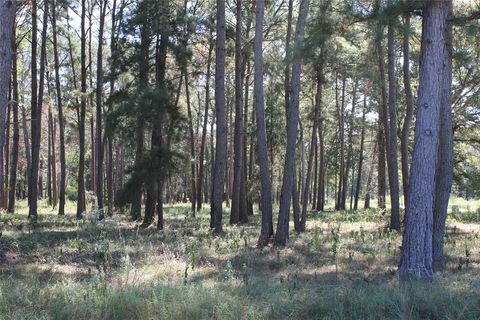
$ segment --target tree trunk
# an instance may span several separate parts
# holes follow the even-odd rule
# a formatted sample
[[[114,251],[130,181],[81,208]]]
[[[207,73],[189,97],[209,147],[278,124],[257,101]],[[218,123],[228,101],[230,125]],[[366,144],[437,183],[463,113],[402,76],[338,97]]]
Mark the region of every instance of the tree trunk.
[[[360,192],[361,182],[363,163],[364,156],[363,152],[365,139],[365,128],[366,124],[365,121],[367,105],[366,102],[366,95],[364,95],[364,102],[362,116],[362,122],[361,137],[359,154],[359,158],[357,174],[356,187],[355,191],[354,206],[353,210],[358,210],[358,204]]]
[[[339,160],[340,164],[338,181],[338,185],[337,198],[335,208],[337,210],[344,210],[343,202],[344,194],[345,187],[344,182],[346,182],[345,175],[345,142],[344,135],[345,127],[344,123],[345,103],[346,77],[344,73],[342,83],[342,99],[340,107],[338,101],[338,92],[337,79],[336,82],[336,98],[337,110],[339,125],[339,135],[340,153]]]
[[[283,178],[278,222],[275,241],[275,245],[280,246],[285,246],[288,237],[290,205],[294,182],[293,177],[293,171],[295,168],[295,147],[297,135],[297,130],[299,119],[300,79],[301,73],[301,55],[297,52],[295,52],[292,65],[291,96],[287,114],[287,142]],[[303,40],[304,31],[310,0],[302,0],[300,4],[300,8],[295,35],[295,47],[298,49]]]
[[[272,207],[272,200],[270,174],[267,144],[266,128],[264,104],[263,75],[263,36],[264,14],[264,1],[258,1],[256,5],[255,12],[256,22],[255,26],[254,57],[255,61],[254,65],[255,69],[254,80],[254,98],[257,133],[257,141],[258,159],[260,167],[261,197],[260,202],[260,206],[262,214],[261,230],[258,245],[262,247],[268,244],[273,234]]]
[[[435,196],[437,191],[435,177],[440,171],[436,168],[443,168],[442,159],[438,160],[439,145],[441,125],[442,112],[443,106],[447,101],[450,94],[443,94],[443,90],[446,90],[449,82],[449,66],[450,56],[447,45],[449,30],[447,21],[451,12],[451,1],[436,0],[428,2],[423,12],[423,17],[420,65],[420,73],[414,147],[409,185],[409,192],[400,262],[398,272],[401,279],[433,279],[432,252],[432,232],[434,225]]]
[[[40,57],[40,71],[38,91],[38,100],[32,98],[31,131],[32,150],[31,157],[32,162],[30,168],[29,191],[29,218],[36,219],[38,214],[37,209],[39,173],[40,150],[41,130],[41,124],[43,101],[45,79],[47,31],[48,23],[48,1],[44,1],[44,9],[42,35],[41,34],[42,41]],[[33,50],[34,42],[32,41],[32,78],[37,76],[36,67],[36,61],[33,57],[36,57],[36,47],[34,53]],[[36,30],[36,26],[32,28],[32,38],[34,35],[33,29]],[[33,82],[37,82],[32,80],[32,93],[34,88]],[[36,14],[31,18],[36,20]],[[33,104],[34,99],[36,103],[34,106]]]
[[[237,0],[236,17],[235,61],[235,118],[234,141],[234,162],[233,169],[234,171],[232,197],[232,204],[230,220],[231,225],[241,222],[246,222],[248,216],[245,214],[246,208],[246,200],[244,188],[245,181],[244,180],[244,143],[245,139],[243,109],[243,71],[242,40],[242,0]]]
[[[103,0],[99,2],[100,14],[98,41],[97,64],[96,104],[96,180],[97,209],[99,213],[99,218],[101,221],[104,217],[103,181],[104,177],[103,172],[103,158],[104,154],[102,136],[102,124],[103,102],[103,37],[106,12],[108,2],[107,0]]]
[[[322,98],[322,87],[321,76],[317,76],[317,89],[315,98],[314,119],[311,142],[307,167],[307,170],[302,197],[302,210],[299,228],[298,232],[305,232],[307,214],[308,198],[310,186],[310,182],[314,157],[315,150],[317,142],[317,126],[318,128],[320,106]]]
[[[349,121],[348,142],[347,158],[346,160],[345,171],[342,184],[343,184],[342,197],[342,209],[345,210],[346,208],[346,202],[348,185],[348,181],[350,174],[350,168],[352,167],[354,171],[353,158],[353,138],[355,122],[356,99],[357,89],[358,82],[355,79],[352,95],[352,106],[351,113]],[[353,187],[353,177],[352,179],[352,189]],[[351,211],[351,205],[350,208]]]
[[[57,35],[56,18],[56,7],[57,3],[55,0],[52,6],[52,16],[51,18],[52,26],[54,58],[55,78],[56,94],[58,114],[59,129],[60,155],[60,173],[59,196],[59,204],[58,211],[59,215],[65,215],[65,198],[66,176],[66,166],[65,143],[65,127],[63,113],[63,105],[61,88],[60,81],[60,64],[59,59]]]
[[[185,87],[187,106],[187,111],[189,128],[190,140],[190,153],[191,159],[190,159],[191,179],[190,194],[191,208],[193,217],[195,217],[196,207],[196,169],[195,146],[195,137],[193,127],[193,119],[190,102],[189,84],[188,77],[188,71],[185,67],[184,75],[185,79]]]
[[[444,39],[445,41],[443,49],[443,75],[441,79],[443,79],[441,95],[440,127],[438,157],[436,170],[435,189],[435,195],[433,223],[433,237],[432,241],[433,249],[433,265],[436,269],[444,267],[445,263],[445,258],[443,252],[445,225],[452,182],[453,174],[453,141],[452,118],[451,96],[452,76],[452,54],[453,50],[452,37],[452,25],[451,21],[452,11],[452,1],[446,1],[443,6],[444,14],[446,14],[446,20],[444,28]]]
[[[14,28],[16,8],[16,1],[0,1],[0,36],[2,40],[0,43],[0,69],[1,73],[0,80],[0,150],[4,150],[5,144],[9,143],[6,139],[5,135],[6,123],[7,121],[6,116],[10,78],[12,67],[12,35]],[[6,173],[4,171],[4,156],[3,151],[0,154],[0,198],[1,196],[0,203],[3,203],[7,201],[4,196],[4,181]]]
[[[86,208],[85,199],[85,128],[86,106],[86,98],[85,96],[87,88],[87,84],[86,79],[87,75],[86,58],[86,34],[85,25],[86,5],[85,0],[81,0],[81,49],[80,53],[81,57],[81,88],[82,96],[80,100],[79,121],[78,127],[79,133],[79,163],[78,174],[77,197],[77,208],[76,213],[77,219],[81,219]]]
[[[213,31],[210,29],[209,47],[208,51],[207,66],[205,94],[205,106],[204,117],[203,121],[201,143],[200,147],[199,166],[198,178],[197,193],[197,209],[201,211],[202,205],[202,185],[204,178],[204,169],[205,151],[207,132],[208,118],[210,102],[210,88],[211,68],[213,45],[212,35]]]
[[[18,73],[16,31],[16,26],[14,23],[11,39],[13,57],[12,64],[12,94],[13,102],[12,106],[13,120],[13,130],[12,153],[9,184],[8,205],[7,212],[11,213],[15,213],[16,188],[19,147],[20,136],[19,133],[19,118],[18,114],[19,102]],[[2,12],[0,16],[4,16]],[[2,23],[1,25],[6,25]]]
[[[389,126],[389,134],[385,137],[388,137],[387,149],[387,158],[390,191],[391,207],[391,212],[390,229],[400,231],[400,217],[399,194],[398,162],[397,139],[397,89],[395,71],[395,57],[394,26],[389,23],[388,28],[388,79],[389,87],[388,100],[389,109],[388,107],[389,118],[388,122]]]
[[[377,147],[379,143],[377,138],[374,144],[374,148],[372,154],[371,160],[371,164],[368,175],[367,179],[366,192],[365,196],[364,209],[369,209],[370,207],[370,199],[372,191],[372,187],[373,173],[374,170],[377,153]]]
[[[210,225],[214,230],[215,235],[223,233],[222,222],[222,216],[223,212],[222,207],[224,193],[225,177],[227,142],[227,133],[225,107],[225,56],[226,50],[225,46],[226,36],[225,9],[225,2],[222,0],[216,0],[217,19],[216,32],[217,36],[216,43],[215,87],[216,126],[216,141],[213,180],[213,185],[211,209],[211,221]]]
[[[402,130],[401,147],[401,153],[402,179],[405,208],[408,202],[408,191],[409,169],[409,140],[410,128],[412,123],[414,110],[412,88],[411,90],[410,69],[410,48],[409,44],[410,32],[410,15],[408,12],[405,16],[404,24],[403,43],[403,76],[406,105],[406,112]]]
[[[378,164],[377,169],[378,167],[377,180],[377,205],[379,209],[385,209],[386,207],[385,196],[386,198],[386,170],[385,147],[385,138],[383,126],[380,119],[377,125],[377,135],[378,157]]]

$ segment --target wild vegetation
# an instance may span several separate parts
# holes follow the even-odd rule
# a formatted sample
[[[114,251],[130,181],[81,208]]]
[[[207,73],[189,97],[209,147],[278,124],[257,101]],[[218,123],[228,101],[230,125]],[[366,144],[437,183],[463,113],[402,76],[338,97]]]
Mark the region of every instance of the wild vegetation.
[[[480,319],[479,275],[480,197],[479,127],[480,77],[480,6],[477,0],[50,0],[0,0],[0,318],[134,319],[139,318],[298,318],[364,318]]]

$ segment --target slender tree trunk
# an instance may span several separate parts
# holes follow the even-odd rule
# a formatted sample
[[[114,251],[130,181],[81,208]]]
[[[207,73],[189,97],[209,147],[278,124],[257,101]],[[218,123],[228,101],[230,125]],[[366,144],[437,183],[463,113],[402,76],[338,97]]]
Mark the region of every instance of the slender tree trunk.
[[[406,102],[406,112],[402,130],[401,147],[401,154],[402,178],[404,199],[405,207],[408,202],[408,190],[409,168],[409,141],[410,129],[412,124],[414,109],[413,94],[412,94],[410,74],[410,48],[409,44],[410,32],[410,16],[408,12],[405,16],[404,24],[403,43],[403,75],[404,87]]]
[[[41,51],[40,56],[40,72],[38,89],[38,100],[34,106],[32,101],[31,127],[32,153],[31,155],[32,159],[29,183],[29,217],[33,219],[37,219],[37,203],[39,192],[38,188],[39,178],[40,146],[41,134],[41,122],[44,90],[45,78],[46,56],[46,41],[48,22],[48,1],[44,1],[44,8]],[[36,77],[36,63],[33,59],[34,55],[36,58],[36,48],[35,50],[35,55],[33,51],[34,42],[32,42],[32,77]],[[32,27],[32,38],[33,36],[33,29],[37,29]],[[32,83],[32,93],[33,91],[33,85]],[[35,68],[33,68],[34,63],[35,64]]]
[[[8,191],[9,181],[8,177],[10,157],[10,129],[11,121],[10,123],[11,115],[11,111],[12,105],[11,101],[13,100],[12,92],[13,88],[10,82],[9,88],[10,86],[9,93],[9,98],[8,98],[10,102],[7,107],[6,126],[6,131],[4,147],[5,154],[4,183],[3,193],[1,196],[3,202],[1,207],[6,211],[8,207]]]
[[[211,209],[211,221],[210,225],[216,234],[220,234],[223,232],[222,223],[222,213],[223,215],[222,205],[224,193],[225,177],[227,142],[227,134],[225,108],[225,49],[226,34],[225,11],[225,2],[222,0],[216,0],[217,19],[216,32],[217,37],[216,42],[215,88],[216,125],[216,142],[214,166],[213,179],[213,185]]]
[[[364,209],[369,209],[370,207],[370,199],[372,191],[373,172],[374,170],[377,153],[378,140],[376,140],[374,144],[374,147],[371,158],[371,164],[368,175],[367,179],[366,192],[365,196]]]
[[[234,170],[232,197],[232,206],[231,210],[230,223],[233,224],[241,222],[246,222],[247,216],[244,212],[246,211],[246,199],[244,190],[242,191],[242,187],[244,188],[244,139],[245,141],[243,110],[243,77],[242,35],[242,0],[237,0],[236,17],[235,61],[235,118],[234,141],[234,159],[233,172]]]
[[[196,207],[196,168],[195,145],[195,137],[193,127],[193,118],[191,109],[189,87],[188,74],[188,70],[185,69],[184,73],[185,81],[185,88],[187,104],[187,111],[189,127],[190,141],[190,154],[191,158],[190,160],[191,178],[190,195],[192,215],[195,217]]]
[[[28,133],[28,127],[27,122],[26,111],[24,106],[21,106],[22,116],[22,127],[24,142],[26,159],[27,161],[26,168],[27,166],[27,181],[30,170],[31,162],[31,154],[30,141]]]
[[[57,35],[56,16],[56,8],[57,2],[55,0],[52,6],[52,14],[51,18],[52,26],[54,58],[55,77],[56,97],[57,101],[58,117],[59,126],[60,158],[60,173],[59,196],[59,204],[58,211],[59,215],[65,215],[65,198],[66,176],[66,166],[65,143],[65,126],[64,122],[63,109],[62,92],[60,82],[60,64],[59,59]]]
[[[78,127],[79,133],[79,163],[78,174],[77,197],[77,208],[76,212],[77,220],[81,218],[86,208],[85,199],[85,128],[86,106],[86,98],[85,96],[87,88],[87,84],[86,79],[87,75],[86,58],[86,34],[85,25],[86,5],[85,0],[81,0],[81,53],[80,51],[81,58],[81,88],[82,96],[80,100],[79,121]]]
[[[311,143],[309,154],[306,177],[304,185],[304,190],[302,196],[302,211],[299,228],[298,232],[305,232],[307,213],[308,199],[312,169],[316,143],[317,145],[317,129],[319,120],[320,112],[320,106],[322,98],[322,87],[321,76],[317,76],[317,89],[315,99],[314,118],[314,122],[312,130],[312,134]]]
[[[103,181],[104,177],[103,172],[103,158],[104,154],[102,136],[102,124],[103,102],[103,38],[105,21],[106,11],[108,2],[107,0],[103,0],[99,2],[100,14],[99,28],[98,41],[97,64],[96,104],[96,170],[97,168],[96,177],[96,185],[97,209],[99,213],[99,218],[101,221],[104,217]]]
[[[336,98],[337,102],[337,109],[339,125],[339,132],[340,154],[339,159],[340,165],[338,181],[338,189],[335,210],[343,210],[345,209],[343,205],[344,193],[345,187],[344,182],[347,182],[344,178],[346,174],[345,171],[345,140],[344,136],[345,126],[344,122],[345,104],[346,77],[344,73],[342,83],[342,99],[341,104],[342,105],[338,106],[338,97]],[[336,93],[338,91],[336,85]]]
[[[257,133],[257,141],[258,159],[260,167],[261,197],[260,202],[260,206],[262,213],[262,219],[260,236],[257,244],[262,247],[268,244],[273,234],[272,209],[272,200],[269,161],[268,157],[266,129],[263,82],[263,36],[264,14],[264,1],[259,1],[256,3],[255,14],[256,20],[255,29],[254,52],[254,65],[255,69],[254,82],[254,88],[255,92],[254,97]]]
[[[198,178],[197,193],[197,209],[201,211],[202,205],[202,185],[204,178],[204,168],[205,152],[207,132],[208,118],[210,102],[210,87],[211,69],[212,55],[214,44],[212,38],[212,33],[214,32],[210,29],[209,47],[208,51],[207,66],[206,78],[205,97],[205,106],[204,117],[203,121],[201,143],[200,147],[199,166]]]
[[[293,171],[295,167],[295,147],[297,135],[297,130],[299,118],[300,80],[301,72],[301,55],[297,52],[295,52],[292,65],[291,96],[288,110],[287,125],[287,142],[284,169],[281,195],[279,216],[275,241],[275,245],[280,246],[285,246],[288,237],[290,205],[293,188]],[[303,39],[304,31],[310,0],[302,0],[300,4],[300,8],[295,35],[295,45],[297,51]]]
[[[365,121],[367,105],[366,100],[366,95],[364,95],[364,100],[362,116],[362,122],[361,137],[359,154],[359,158],[357,174],[356,187],[355,191],[354,206],[353,210],[358,210],[358,205],[360,192],[361,182],[363,163],[364,156],[363,151],[364,153],[365,133],[365,128],[366,124]]]
[[[389,180],[391,205],[391,212],[390,229],[400,231],[400,217],[399,194],[398,160],[397,141],[397,90],[395,70],[395,57],[394,26],[389,23],[388,28],[388,74],[389,92],[388,96],[389,130],[387,148],[388,148],[387,157]]]
[[[415,134],[415,141],[412,160],[407,210],[398,275],[403,279],[433,279],[433,266],[432,233],[434,226],[434,213],[436,201],[435,197],[439,190],[436,184],[436,177],[443,167],[443,161],[442,156],[438,157],[440,137],[444,134],[449,136],[449,132],[441,134],[443,109],[444,103],[448,102],[450,93],[444,94],[443,91],[448,89],[450,71],[449,65],[450,57],[448,41],[449,35],[449,25],[447,21],[451,13],[451,1],[435,0],[428,3],[423,11],[422,40],[422,47],[420,59],[420,74]]]
[[[385,142],[384,129],[382,123],[381,125],[381,120],[379,120],[377,132],[378,157],[378,163],[377,170],[378,168],[377,177],[377,205],[379,209],[386,209],[386,204],[385,200],[386,196],[386,170],[385,147]]]
[[[320,101],[319,110],[318,135],[319,139],[319,153],[320,161],[319,168],[318,187],[317,202],[316,211],[323,211],[325,202],[325,183],[326,169],[325,150],[323,128],[324,118],[322,115],[322,106]],[[323,80],[323,70],[321,76]]]
[[[12,157],[10,169],[8,204],[7,212],[11,213],[15,213],[16,188],[17,178],[17,173],[20,135],[19,134],[19,118],[18,114],[19,102],[18,74],[17,59],[16,24],[14,23],[11,39],[13,57],[12,64],[12,95],[13,101],[12,105],[13,121],[13,130],[12,153]]]
[[[15,21],[16,5],[16,1],[0,1],[0,36],[2,40],[0,43],[0,69],[1,73],[0,80],[0,150],[3,150],[0,153],[0,198],[1,196],[0,203],[3,203],[7,201],[4,195],[4,182],[7,172],[4,172],[4,156],[3,152],[5,145],[9,143],[6,139],[5,132],[7,122],[6,115],[7,110],[9,86],[12,67],[12,39]]]
[[[358,82],[355,79],[353,88],[352,99],[352,108],[350,117],[349,121],[348,142],[347,158],[345,168],[345,172],[343,177],[342,204],[342,209],[345,210],[346,208],[346,203],[348,184],[348,179],[350,175],[350,168],[352,167],[354,171],[353,158],[353,138],[355,122],[356,99],[357,89]],[[352,180],[352,189],[353,187],[353,178]]]

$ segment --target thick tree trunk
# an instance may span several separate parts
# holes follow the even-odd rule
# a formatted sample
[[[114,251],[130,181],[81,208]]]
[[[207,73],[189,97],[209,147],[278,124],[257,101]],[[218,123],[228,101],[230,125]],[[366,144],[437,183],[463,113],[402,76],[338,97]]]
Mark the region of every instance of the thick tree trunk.
[[[291,96],[287,114],[287,142],[283,178],[278,222],[275,241],[275,245],[280,246],[285,246],[288,237],[289,225],[290,207],[294,181],[293,178],[293,171],[295,168],[295,148],[299,118],[300,81],[301,71],[301,55],[297,52],[295,52],[292,65]],[[300,4],[300,8],[295,35],[295,46],[297,51],[303,40],[304,31],[310,0],[302,0]]]
[[[453,138],[451,97],[452,93],[451,89],[452,85],[452,55],[453,51],[452,36],[452,24],[450,21],[452,14],[452,1],[446,1],[443,9],[448,17],[443,30],[445,43],[443,49],[443,79],[441,95],[440,127],[438,157],[436,171],[435,188],[435,195],[433,223],[433,237],[432,241],[433,249],[433,265],[436,269],[444,267],[445,263],[445,258],[443,253],[445,226],[453,175]]]
[[[438,158],[440,136],[445,133],[440,134],[443,103],[447,102],[449,94],[442,93],[447,89],[449,70],[450,55],[448,51],[448,25],[447,21],[451,12],[451,1],[435,0],[428,2],[423,12],[422,39],[422,47],[420,59],[420,74],[414,146],[409,185],[409,192],[401,254],[401,259],[398,272],[401,279],[433,279],[432,254],[432,232],[434,225],[435,196],[438,190],[436,183],[436,175],[442,170],[436,170],[443,167],[443,160]]]
[[[258,240],[258,245],[262,247],[268,244],[273,234],[272,209],[272,199],[270,173],[267,144],[266,128],[264,104],[263,73],[264,75],[263,58],[263,36],[264,14],[264,1],[258,1],[255,10],[256,16],[254,50],[254,66],[255,70],[254,81],[254,97],[255,113],[257,133],[257,141],[258,159],[260,167],[261,196],[260,203],[260,208],[262,213],[261,228],[260,236]]]
[[[410,75],[410,48],[409,44],[410,32],[410,16],[408,12],[405,16],[403,39],[403,76],[406,105],[406,111],[402,130],[401,147],[401,159],[402,177],[404,201],[406,207],[408,200],[408,191],[409,169],[409,142],[410,128],[412,124],[414,109],[413,95],[412,93]]]
[[[227,143],[227,132],[225,106],[225,56],[226,50],[225,46],[226,36],[225,9],[225,2],[222,0],[216,0],[217,19],[216,32],[217,36],[216,43],[215,87],[216,128],[216,139],[215,154],[213,174],[213,183],[211,207],[211,221],[210,225],[214,230],[215,235],[223,233],[222,222],[223,211],[222,206],[224,196]]]

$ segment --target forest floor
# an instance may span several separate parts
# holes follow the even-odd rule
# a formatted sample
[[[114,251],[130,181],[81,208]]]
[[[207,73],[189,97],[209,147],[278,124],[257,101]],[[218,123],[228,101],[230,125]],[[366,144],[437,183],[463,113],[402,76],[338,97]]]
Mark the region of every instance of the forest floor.
[[[165,231],[158,231],[153,227],[141,230],[138,223],[128,221],[126,216],[118,214],[99,223],[93,214],[78,222],[72,214],[62,217],[55,215],[44,203],[37,224],[28,223],[26,216],[26,204],[19,202],[19,215],[0,214],[1,244],[5,255],[0,260],[0,319],[321,319],[480,319],[480,215],[477,202],[454,200],[451,205],[458,206],[449,217],[445,249],[448,263],[432,283],[400,283],[395,275],[401,241],[401,235],[387,230],[388,217],[376,209],[356,211],[309,213],[306,232],[300,235],[292,231],[286,249],[256,247],[259,230],[259,215],[253,215],[247,225],[226,226],[224,237],[213,237],[209,229],[209,210],[205,207],[195,218],[191,217],[188,204],[167,206],[165,214]],[[223,219],[228,223],[228,211]]]

